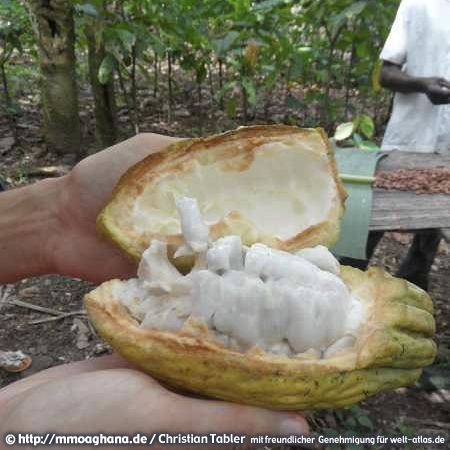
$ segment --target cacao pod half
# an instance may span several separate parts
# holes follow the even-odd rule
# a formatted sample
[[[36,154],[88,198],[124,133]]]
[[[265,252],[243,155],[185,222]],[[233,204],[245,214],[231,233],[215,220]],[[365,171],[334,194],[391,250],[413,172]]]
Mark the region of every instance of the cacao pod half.
[[[435,356],[433,305],[428,294],[404,280],[394,278],[377,267],[365,272],[342,266],[338,278],[364,310],[350,343],[332,352],[319,348],[286,354],[270,351],[256,344],[242,350],[222,343],[205,322],[189,319],[177,331],[144,326],[121,296],[128,286],[126,281],[114,280],[104,283],[86,296],[85,303],[93,325],[115,350],[145,372],[171,386],[216,398],[283,410],[334,408],[350,405],[378,392],[414,383],[420,375],[423,367],[432,363]],[[180,141],[170,146],[162,153],[149,156],[126,173],[116,187],[110,201],[98,218],[99,229],[135,260],[139,260],[152,241],[165,242],[171,262],[184,272],[189,272],[199,258],[191,255],[176,257],[175,252],[186,244],[176,212],[176,200],[183,197],[196,198],[213,242],[228,235],[240,236],[245,247],[260,242],[271,248],[290,253],[321,244],[329,247],[337,238],[346,195],[338,176],[331,148],[322,131],[283,126],[255,126],[207,138]],[[332,326],[333,317],[321,317],[320,327]],[[170,299],[172,290],[161,285],[163,299]],[[329,306],[332,296],[324,300]],[[308,325],[299,321],[299,327]]]

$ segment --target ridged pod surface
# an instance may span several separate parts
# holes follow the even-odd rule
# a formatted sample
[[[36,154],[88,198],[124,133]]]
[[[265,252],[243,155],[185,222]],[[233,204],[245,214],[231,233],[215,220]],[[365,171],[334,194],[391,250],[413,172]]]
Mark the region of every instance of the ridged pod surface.
[[[381,391],[415,383],[423,367],[432,363],[435,356],[433,305],[428,294],[408,282],[392,277],[377,267],[364,272],[348,267],[341,267],[341,276],[348,288],[365,306],[367,314],[353,346],[321,359],[306,352],[291,356],[268,353],[256,347],[244,352],[228,348],[211,338],[210,330],[202,323],[189,319],[179,332],[171,332],[141,328],[115,294],[120,279],[104,283],[85,297],[86,307],[95,329],[119,353],[145,372],[171,386],[215,398],[282,410],[298,410],[341,407],[353,404]],[[241,129],[209,138],[184,140],[174,144],[161,154],[149,156],[126,173],[115,188],[111,200],[98,218],[99,229],[129,255],[138,260],[153,238],[167,242],[171,254],[185,243],[177,221],[174,203],[177,196],[195,197],[208,220],[210,236],[214,240],[230,234],[240,235],[246,246],[258,242],[290,252],[319,244],[330,246],[337,238],[346,194],[339,180],[331,148],[322,131],[282,126],[259,126]],[[173,262],[186,271],[193,265],[192,258],[180,257]],[[271,202],[288,198],[284,205],[289,221]],[[260,178],[254,168],[268,172]],[[233,195],[225,196],[228,185]]]
[[[118,352],[148,374],[173,386],[216,398],[283,410],[296,410],[343,407],[355,403],[381,391],[414,383],[421,374],[421,368],[432,363],[435,355],[433,307],[429,295],[408,282],[393,277],[378,269],[363,272],[349,267],[343,267],[342,275],[351,292],[358,295],[368,305],[369,315],[355,346],[327,359],[310,359],[301,355],[293,358],[265,353],[256,349],[244,353],[230,350],[208,340],[208,331],[201,327],[186,327],[177,334],[141,328],[124,307],[112,294],[115,280],[105,283],[86,296],[86,305],[94,327]]]

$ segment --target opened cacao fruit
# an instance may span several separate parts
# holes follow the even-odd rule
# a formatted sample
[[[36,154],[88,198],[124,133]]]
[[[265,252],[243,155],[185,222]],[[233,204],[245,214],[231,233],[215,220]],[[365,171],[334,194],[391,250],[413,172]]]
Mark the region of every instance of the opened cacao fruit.
[[[282,410],[294,410],[341,407],[352,404],[380,391],[414,383],[424,366],[431,364],[435,356],[433,307],[430,297],[420,289],[379,269],[364,272],[348,267],[341,267],[327,249],[337,238],[346,195],[337,173],[332,151],[323,131],[283,126],[259,126],[245,128],[213,137],[178,141],[161,153],[149,156],[126,173],[116,187],[110,201],[98,218],[99,229],[139,263],[137,279],[107,281],[85,297],[86,306],[93,325],[115,350],[144,371],[169,385],[217,398]]]

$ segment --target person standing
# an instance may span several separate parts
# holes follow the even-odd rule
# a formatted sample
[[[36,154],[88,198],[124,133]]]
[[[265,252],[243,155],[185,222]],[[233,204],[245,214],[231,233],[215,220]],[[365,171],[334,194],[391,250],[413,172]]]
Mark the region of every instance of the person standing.
[[[394,150],[416,152],[450,154],[450,0],[402,0],[391,29],[380,56],[383,63],[380,75],[380,85],[394,92],[392,113],[381,146],[382,151]],[[409,281],[426,290],[429,286],[429,273],[440,243],[441,235],[439,230],[431,229],[416,232],[411,246],[396,275]],[[367,246],[367,256],[369,260],[384,232],[370,232]],[[363,269],[367,267],[368,261],[354,264]]]
[[[433,152],[450,154],[450,80],[450,0],[402,0],[389,35],[380,56],[383,65],[380,76],[380,85],[395,92],[392,113],[382,143],[382,150],[397,150],[429,153]]]

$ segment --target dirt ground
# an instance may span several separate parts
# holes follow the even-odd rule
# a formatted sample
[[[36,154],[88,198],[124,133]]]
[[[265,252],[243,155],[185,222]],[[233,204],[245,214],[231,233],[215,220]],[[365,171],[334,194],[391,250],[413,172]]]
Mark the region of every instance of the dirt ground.
[[[94,286],[81,280],[55,275],[49,275],[25,280],[0,288],[0,350],[21,350],[33,357],[33,363],[30,368],[20,374],[8,374],[0,369],[0,387],[17,380],[52,366],[95,357],[110,352],[109,347],[95,334],[83,310],[83,295]],[[419,383],[414,386],[380,394],[360,404],[359,414],[370,418],[374,428],[369,427],[364,431],[388,434],[408,432],[414,435],[422,433],[437,433],[449,439],[450,429],[450,307],[448,296],[450,289],[450,246],[443,242],[432,269],[430,293],[434,301],[436,314],[439,355],[434,365],[426,370]],[[65,173],[77,161],[74,155],[60,157],[47,152],[39,133],[40,126],[39,111],[28,105],[18,119],[19,141],[14,147],[0,155],[0,173],[8,188],[31,183],[43,177],[43,173],[34,169],[44,166],[55,166],[55,173]],[[411,235],[387,233],[381,242],[371,263],[383,266],[393,274],[402,257],[406,254]],[[169,124],[159,116],[150,116],[143,119],[143,130],[173,134],[193,134],[197,132],[184,113]],[[328,410],[315,415],[311,420],[315,428],[330,428],[362,431]],[[86,141],[92,140],[92,133],[88,125],[92,120],[92,109],[86,108],[83,118]],[[221,122],[214,116],[216,125],[223,129],[234,125],[225,119]],[[7,133],[7,121],[0,118],[0,132]],[[47,308],[52,311],[42,312],[29,305]]]

